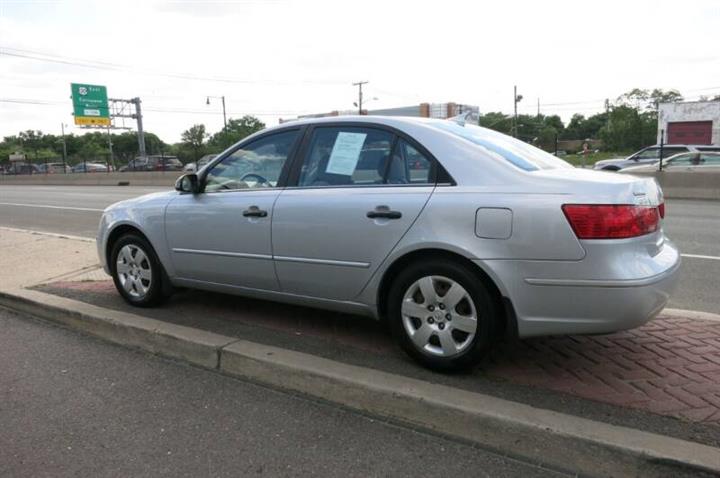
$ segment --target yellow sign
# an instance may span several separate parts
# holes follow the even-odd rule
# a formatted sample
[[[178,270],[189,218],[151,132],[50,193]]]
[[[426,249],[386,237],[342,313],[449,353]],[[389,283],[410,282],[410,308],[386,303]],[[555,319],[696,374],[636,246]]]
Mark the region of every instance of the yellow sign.
[[[86,116],[82,117],[74,116],[74,122],[76,125],[87,126],[111,126],[111,118],[93,117],[88,117]]]

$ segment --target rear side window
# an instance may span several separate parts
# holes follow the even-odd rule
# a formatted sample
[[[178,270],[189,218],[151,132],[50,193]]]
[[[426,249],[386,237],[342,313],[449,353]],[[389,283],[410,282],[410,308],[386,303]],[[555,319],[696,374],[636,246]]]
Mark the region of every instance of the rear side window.
[[[720,154],[700,153],[700,164],[707,165],[720,166]]]
[[[314,129],[302,164],[298,186],[309,187],[382,184],[393,144],[394,135],[384,130],[358,127],[321,127]]]
[[[405,139],[399,139],[397,143],[392,158],[387,167],[385,183],[390,184],[428,184],[433,183],[431,175],[431,170],[432,162],[424,155],[411,145]]]

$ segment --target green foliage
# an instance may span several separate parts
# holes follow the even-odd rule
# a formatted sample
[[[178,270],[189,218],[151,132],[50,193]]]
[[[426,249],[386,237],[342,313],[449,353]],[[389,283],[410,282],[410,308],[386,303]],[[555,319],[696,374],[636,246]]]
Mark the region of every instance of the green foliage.
[[[178,154],[181,159],[185,161],[195,161],[207,153],[207,147],[206,140],[208,137],[204,124],[196,124],[191,127],[182,133],[181,138],[181,142],[178,149]]]
[[[507,134],[511,134],[512,128],[512,117],[499,112],[490,112],[480,116],[479,121],[480,126]]]
[[[600,113],[586,118],[581,114],[574,114],[561,136],[561,139],[574,140],[597,139],[599,136],[599,132],[607,123],[608,113]]]
[[[216,153],[221,151],[233,144],[258,131],[264,129],[266,125],[262,121],[255,117],[250,115],[246,115],[238,119],[228,119],[227,132],[223,129],[216,133],[209,139],[208,144],[209,150]]]
[[[642,113],[635,108],[623,105],[613,107],[609,115],[608,122],[600,131],[600,136],[606,149],[615,150],[635,150],[648,145],[655,143],[657,128],[657,121],[655,113],[648,112]]]

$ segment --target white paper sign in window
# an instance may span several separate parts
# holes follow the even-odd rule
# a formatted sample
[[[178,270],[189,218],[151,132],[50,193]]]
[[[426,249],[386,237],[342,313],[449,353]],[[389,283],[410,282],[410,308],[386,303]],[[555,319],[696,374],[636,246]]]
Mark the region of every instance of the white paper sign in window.
[[[360,153],[366,138],[368,134],[362,133],[339,132],[337,136],[326,168],[326,173],[351,176],[355,170],[360,157]]]

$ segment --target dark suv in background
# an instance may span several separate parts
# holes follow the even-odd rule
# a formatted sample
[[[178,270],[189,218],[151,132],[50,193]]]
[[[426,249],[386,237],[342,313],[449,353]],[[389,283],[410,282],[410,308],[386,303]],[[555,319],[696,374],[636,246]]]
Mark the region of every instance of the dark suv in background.
[[[612,159],[597,161],[594,166],[594,170],[618,171],[627,167],[657,163],[660,159],[660,145],[655,145],[644,148],[630,156],[625,158]],[[720,151],[720,146],[716,145],[663,145],[663,160],[679,153],[692,152],[697,152]]]
[[[139,157],[132,160],[127,165],[120,168],[119,171],[123,172],[132,171],[182,171],[183,165],[181,161],[175,156],[150,155],[143,158]]]

